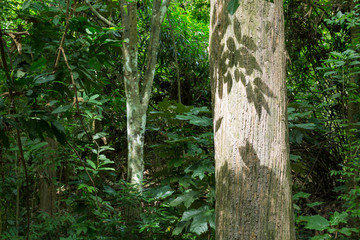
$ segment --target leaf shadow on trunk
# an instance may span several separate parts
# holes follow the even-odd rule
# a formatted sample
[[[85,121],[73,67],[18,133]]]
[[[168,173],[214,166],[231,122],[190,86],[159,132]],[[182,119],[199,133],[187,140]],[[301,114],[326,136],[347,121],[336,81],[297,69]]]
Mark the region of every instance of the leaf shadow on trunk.
[[[287,197],[286,190],[282,185],[280,178],[283,173],[279,170],[276,172],[272,169],[260,164],[260,159],[251,143],[247,141],[245,146],[238,146],[238,151],[231,160],[227,161],[232,164],[225,163],[216,173],[218,180],[216,184],[217,195],[216,216],[217,226],[221,226],[221,234],[230,234],[226,236],[217,236],[218,239],[276,239],[278,228],[277,224],[284,211],[290,211],[288,207],[283,205]],[[281,163],[276,164],[281,166]]]

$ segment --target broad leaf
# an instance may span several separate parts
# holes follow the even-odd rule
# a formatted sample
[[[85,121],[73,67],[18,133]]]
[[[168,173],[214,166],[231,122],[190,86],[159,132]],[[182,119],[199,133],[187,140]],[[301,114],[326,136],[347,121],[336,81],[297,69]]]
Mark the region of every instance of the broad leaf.
[[[199,216],[194,217],[193,221],[190,227],[190,231],[196,233],[198,235],[200,235],[208,230],[208,225],[206,216],[202,215],[197,215]]]
[[[61,144],[65,144],[66,140],[66,136],[64,127],[57,121],[53,121],[52,123],[51,121],[51,127],[57,139]]]
[[[190,222],[186,221],[181,221],[174,230],[173,229],[172,235],[179,235],[185,227],[189,226]]]
[[[174,192],[169,185],[165,185],[167,186],[161,186],[163,187],[156,188],[149,190],[149,193],[152,198],[157,199],[163,199],[173,194]]]
[[[358,229],[354,228],[342,228],[338,231],[341,233],[347,236],[349,236],[354,232],[358,233],[359,231]]]
[[[187,192],[177,197],[177,198],[170,202],[171,207],[172,206],[176,206],[182,203],[187,207],[185,208],[189,208],[192,203],[196,200],[196,196],[197,196],[199,192],[197,191],[189,191],[191,192]]]
[[[88,159],[87,162],[93,169],[96,169],[97,168],[95,163],[92,161]]]
[[[71,108],[72,107],[71,103],[70,105],[60,106],[54,110],[53,109],[52,114],[55,114],[65,112]]]
[[[38,85],[51,81],[55,80],[55,75],[52,75],[45,74],[37,76],[34,80],[35,80],[34,84],[37,85]]]
[[[316,215],[312,216],[303,216],[299,217],[300,221],[304,221],[307,222],[305,228],[313,230],[323,231],[324,230],[329,226],[329,221],[323,217],[319,215]]]
[[[293,195],[293,200],[296,201],[300,199],[301,198],[307,198],[311,196],[311,194],[302,192],[299,192]]]
[[[330,221],[330,225],[336,226],[340,224],[341,223],[345,223],[347,222],[346,219],[348,215],[349,214],[345,212],[339,213],[340,212],[336,212],[331,216]]]

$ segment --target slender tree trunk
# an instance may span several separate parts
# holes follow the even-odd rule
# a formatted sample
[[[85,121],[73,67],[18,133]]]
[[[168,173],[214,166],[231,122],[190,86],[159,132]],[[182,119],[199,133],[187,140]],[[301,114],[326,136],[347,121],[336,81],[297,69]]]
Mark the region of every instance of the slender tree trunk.
[[[140,105],[128,104],[127,111],[127,123],[128,145],[128,181],[133,184],[137,184],[140,191],[142,188],[143,177],[144,167],[143,153],[144,143],[144,139],[146,123],[146,111],[147,109]]]
[[[352,124],[358,122],[359,118],[359,112],[360,106],[359,108],[359,103],[353,100],[349,102],[348,107],[348,119],[350,124]],[[360,36],[360,29],[358,25],[356,25],[350,29],[351,37],[351,41],[354,47],[358,44]],[[357,86],[357,88],[353,94],[359,93],[358,85],[360,77],[360,74],[355,74],[350,77],[350,82],[353,86]],[[355,6],[358,4],[353,0],[351,1],[350,2],[350,10],[355,11]]]
[[[122,50],[123,54],[124,77],[124,81],[127,103],[127,124],[128,146],[128,181],[136,186],[141,193],[142,188],[144,165],[143,154],[145,129],[146,125],[146,113],[151,95],[157,57],[159,46],[160,28],[169,5],[170,0],[154,0],[153,5],[149,45],[147,50],[145,71],[143,77],[138,69],[138,49],[137,12],[136,1],[121,0],[121,4],[122,24],[124,29],[123,36],[124,42]]]
[[[282,1],[246,0],[235,1],[231,0],[211,0],[210,47],[210,60],[214,114],[215,151],[216,169],[216,239],[227,240],[237,239],[250,240],[295,240],[294,221],[293,216],[288,136],[286,92],[285,78],[286,70]]]

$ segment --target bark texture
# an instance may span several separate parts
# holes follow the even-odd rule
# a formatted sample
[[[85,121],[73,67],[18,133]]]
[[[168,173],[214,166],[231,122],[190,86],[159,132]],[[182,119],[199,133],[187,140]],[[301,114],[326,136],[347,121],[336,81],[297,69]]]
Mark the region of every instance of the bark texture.
[[[289,156],[287,116],[286,89],[285,81],[286,69],[282,1],[246,0],[239,0],[239,5],[234,14],[230,14],[234,8],[232,0],[211,0],[210,47],[210,60],[214,114],[216,174],[216,239],[227,240],[237,239],[250,240],[275,240],[282,239],[291,240],[295,238],[292,204],[291,180]]]
[[[124,41],[122,49],[123,57],[124,81],[127,103],[127,128],[128,150],[128,181],[137,186],[139,191],[142,191],[142,187],[144,166],[143,153],[146,122],[146,113],[151,95],[157,57],[159,46],[159,42],[161,26],[168,8],[170,0],[154,0],[153,3],[149,45],[147,50],[145,71],[142,77],[138,69],[138,56],[137,5],[136,1],[121,0],[121,6],[122,24],[124,29],[123,36]]]
[[[56,152],[57,148],[57,143],[54,139],[46,138],[48,145],[42,148],[45,154],[44,159],[46,168],[42,172],[40,176],[40,211],[43,211],[47,213],[52,217],[56,214],[56,187],[54,183],[56,176],[56,170],[54,166],[54,160],[57,156]]]

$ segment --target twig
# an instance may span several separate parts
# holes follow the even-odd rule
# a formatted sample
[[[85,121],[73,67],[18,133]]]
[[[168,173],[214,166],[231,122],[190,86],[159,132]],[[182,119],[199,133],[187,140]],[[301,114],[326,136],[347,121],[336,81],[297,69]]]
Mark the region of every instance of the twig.
[[[69,0],[68,0],[66,4],[66,22],[65,29],[63,34],[62,37],[57,53],[56,60],[54,65],[54,69],[53,73],[55,73],[57,70],[58,65],[61,53],[61,49],[63,49],[63,47],[65,39],[69,26]]]
[[[80,122],[86,134],[89,141],[93,140],[92,139],[92,138],[87,130],[83,121],[82,114],[81,116],[81,111],[79,105],[78,93],[76,84],[74,79],[72,70],[67,60],[67,58],[64,49],[59,50],[62,52],[64,59],[65,62],[68,69],[69,70],[72,83],[72,84],[74,88],[75,98],[77,113],[79,117]]]
[[[96,140],[93,140],[93,141],[97,146],[97,166],[99,166],[100,162],[99,163],[100,153],[100,147],[98,143],[97,144]]]
[[[96,191],[96,186],[92,178],[87,169],[84,161],[74,147],[66,140],[66,142],[68,145],[73,151],[79,159],[81,164],[82,164],[83,167],[91,182],[94,188],[94,190],[96,201],[97,207],[100,207],[99,200],[98,202],[98,197]]]
[[[68,62],[63,46],[65,39],[66,34],[69,26],[69,20],[70,16],[69,11],[69,0],[66,3],[66,24],[64,32],[58,49],[57,56],[54,68],[55,73],[59,62],[60,56],[62,54],[66,65],[70,73],[70,75],[73,87],[74,87],[75,99],[76,104],[77,114],[79,117],[80,122],[86,134],[89,141],[93,140],[92,139],[86,128],[84,123],[83,120],[79,106],[79,102],[78,95],[77,87],[75,82],[72,70]]]
[[[92,12],[93,12],[96,17],[97,17],[106,24],[112,27],[118,27],[118,26],[108,20],[104,17],[92,6],[88,0],[85,0],[86,5],[88,6],[91,11]]]

